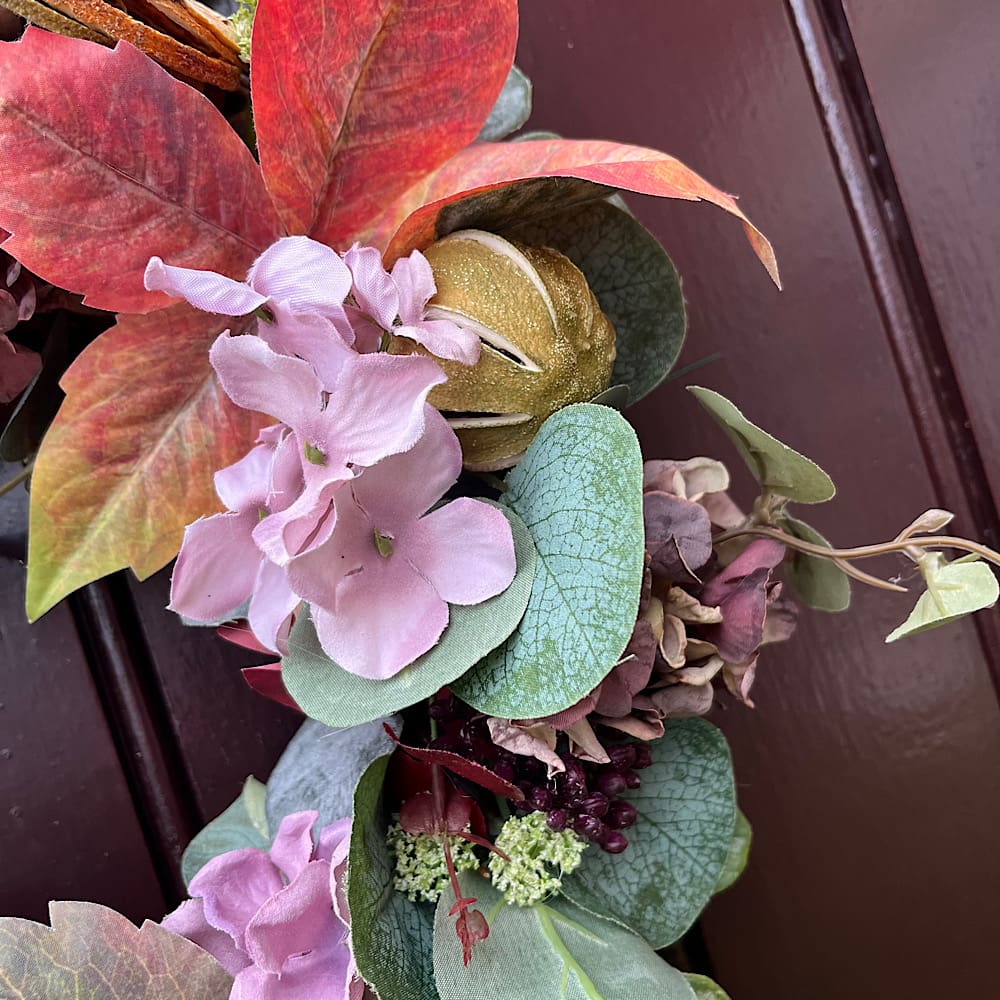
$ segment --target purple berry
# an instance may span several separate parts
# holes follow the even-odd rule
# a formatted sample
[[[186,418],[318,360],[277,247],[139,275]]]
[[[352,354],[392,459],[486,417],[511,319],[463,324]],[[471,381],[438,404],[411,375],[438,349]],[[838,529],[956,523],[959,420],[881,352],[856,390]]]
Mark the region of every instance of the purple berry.
[[[515,768],[505,761],[502,760],[494,764],[492,770],[501,778],[509,782],[514,782],[516,776],[516,772]]]
[[[607,796],[600,792],[594,792],[589,795],[581,802],[579,807],[581,812],[596,817],[601,818],[607,813],[609,806],[609,801]]]
[[[628,828],[636,822],[637,816],[636,807],[630,802],[623,800],[617,800],[610,805],[605,821],[608,826],[618,830]]]
[[[569,822],[569,817],[567,813],[564,809],[552,809],[547,816],[547,824],[554,832],[559,832],[565,829]]]
[[[639,744],[634,747],[635,751],[635,761],[632,766],[635,770],[639,770],[647,768],[652,765],[652,755],[649,747],[644,744]]]
[[[636,747],[633,743],[609,747],[608,753],[611,763],[615,768],[631,768],[634,764],[636,752]]]
[[[547,788],[536,786],[530,790],[527,794],[528,801],[534,806],[536,810],[547,811],[555,806],[555,797]]]
[[[573,820],[573,828],[577,834],[590,840],[597,842],[601,838],[606,828],[602,822],[597,817],[587,814],[581,814]]]
[[[601,848],[606,852],[612,854],[621,854],[628,846],[628,840],[622,833],[613,830],[607,832],[599,842]]]
[[[631,770],[628,770],[623,772],[622,776],[628,789],[638,789],[641,785],[641,780],[638,774]]]
[[[627,786],[624,778],[620,772],[612,770],[603,770],[598,774],[596,782],[599,789],[602,793],[610,798],[613,798],[625,790]]]

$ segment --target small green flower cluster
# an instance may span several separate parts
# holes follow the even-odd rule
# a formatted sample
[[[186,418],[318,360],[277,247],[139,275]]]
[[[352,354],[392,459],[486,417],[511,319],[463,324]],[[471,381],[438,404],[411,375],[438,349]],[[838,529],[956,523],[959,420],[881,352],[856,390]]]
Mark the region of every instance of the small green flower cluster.
[[[562,875],[571,873],[579,866],[586,843],[570,830],[554,831],[549,827],[545,812],[535,811],[521,818],[512,817],[506,821],[495,841],[495,847],[510,857],[509,863],[497,854],[491,854],[489,863],[493,884],[505,893],[508,904],[530,906],[559,891]]]
[[[230,19],[238,46],[240,51],[240,55],[244,62],[249,63],[250,59],[250,47],[253,23],[257,4],[257,0],[237,0],[237,8]]]
[[[410,901],[436,902],[449,882],[448,872],[441,840],[430,834],[410,834],[403,830],[398,823],[392,823],[387,834],[387,844],[395,859],[395,870],[393,886],[396,890],[405,893]],[[480,863],[474,852],[473,845],[457,837],[452,837],[450,847],[452,858],[456,871],[475,870]]]

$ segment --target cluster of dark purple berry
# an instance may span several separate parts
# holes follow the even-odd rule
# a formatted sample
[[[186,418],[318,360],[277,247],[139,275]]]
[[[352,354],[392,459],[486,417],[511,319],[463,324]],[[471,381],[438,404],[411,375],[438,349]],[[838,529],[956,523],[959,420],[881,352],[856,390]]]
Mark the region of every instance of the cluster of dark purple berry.
[[[438,725],[438,736],[429,744],[434,748],[453,752],[488,768],[523,791],[526,799],[513,805],[521,813],[543,811],[552,830],[570,829],[613,855],[627,849],[628,841],[622,831],[636,823],[637,811],[632,803],[619,797],[624,791],[637,789],[641,783],[638,772],[653,763],[649,749],[644,743],[620,743],[607,747],[610,762],[602,764],[579,760],[560,744],[556,749],[566,769],[548,779],[546,766],[535,758],[515,754],[495,745],[490,738],[485,717],[450,694],[443,694],[430,705],[429,712]]]

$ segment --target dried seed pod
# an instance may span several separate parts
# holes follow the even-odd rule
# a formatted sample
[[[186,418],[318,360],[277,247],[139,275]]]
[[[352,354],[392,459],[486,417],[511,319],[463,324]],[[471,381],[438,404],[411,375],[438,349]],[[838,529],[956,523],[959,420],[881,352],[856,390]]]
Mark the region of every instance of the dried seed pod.
[[[437,291],[429,306],[427,318],[447,319],[478,332],[483,344],[480,360],[472,367],[453,362],[441,362],[449,381],[431,392],[430,402],[444,412],[461,440],[466,468],[481,471],[503,469],[516,463],[547,416],[569,403],[589,400],[608,387],[615,355],[615,330],[601,311],[583,275],[567,257],[550,248],[532,247],[482,231],[466,230],[449,235],[424,251],[434,273]],[[416,349],[399,340],[392,348],[401,352]]]

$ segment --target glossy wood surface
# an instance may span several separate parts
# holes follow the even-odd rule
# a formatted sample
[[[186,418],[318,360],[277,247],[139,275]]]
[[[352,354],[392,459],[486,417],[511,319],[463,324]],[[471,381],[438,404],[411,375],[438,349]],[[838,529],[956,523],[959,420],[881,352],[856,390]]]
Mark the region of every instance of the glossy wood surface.
[[[827,508],[798,511],[840,544],[882,540],[932,504],[958,511],[958,531],[994,536],[1000,464],[1000,414],[992,384],[1000,374],[996,329],[1000,245],[992,187],[1000,150],[1000,92],[995,59],[1000,17],[987,2],[849,0],[846,12],[831,0],[633,0],[626,5],[586,0],[523,3],[519,61],[536,86],[533,125],[571,137],[616,139],[670,151],[731,192],[775,244],[786,289],[776,293],[732,220],[710,206],[631,199],[639,218],[664,242],[683,276],[691,327],[682,365],[719,352],[722,358],[661,389],[631,413],[649,458],[712,454],[738,465],[730,446],[684,390],[683,382],[710,385],[829,470],[841,493]],[[880,640],[909,611],[909,599],[858,591],[849,617],[805,614],[791,643],[766,651],[751,712],[735,705],[715,714],[733,744],[741,801],[756,831],[749,871],[708,910],[701,926],[714,974],[736,1000],[887,1000],[995,994],[994,941],[1000,915],[1000,866],[994,856],[1000,813],[997,613],[889,647]],[[179,893],[177,862],[185,838],[233,799],[248,772],[264,778],[298,720],[251,693],[237,671],[249,658],[203,630],[183,629],[166,610],[166,574],[140,585],[124,576],[91,589],[30,627],[23,623],[24,493],[0,497],[0,857],[0,911],[42,917],[48,897],[98,899],[135,917],[160,915]],[[749,478],[740,472],[736,491],[749,499]]]
[[[684,279],[692,326],[684,360],[690,362],[719,351],[724,356],[685,380],[714,386],[829,470],[841,493],[828,508],[799,513],[844,545],[890,537],[913,515],[934,503],[970,509],[956,469],[940,458],[932,469],[925,446],[952,418],[933,399],[913,400],[900,357],[903,317],[886,309],[888,288],[872,264],[878,241],[868,240],[848,183],[867,169],[831,143],[830,124],[806,51],[795,6],[761,2],[634,2],[625,13],[609,5],[556,0],[524,8],[521,63],[536,87],[534,123],[572,137],[602,136],[667,149],[741,197],[744,210],[775,242],[786,290],[776,294],[729,222],[708,206],[632,201],[641,219],[665,242]],[[925,997],[996,988],[992,948],[997,916],[997,866],[989,861],[1000,811],[1000,729],[989,661],[981,635],[968,623],[887,648],[880,639],[910,610],[906,598],[857,592],[850,616],[804,615],[798,633],[786,647],[767,651],[751,713],[736,706],[716,715],[733,744],[741,800],[757,830],[750,868],[740,883],[711,906],[702,924],[717,978],[740,1000]],[[678,384],[672,382],[632,413],[648,454],[681,457],[705,452],[735,461],[732,451]],[[921,364],[920,344],[912,340],[910,363]],[[980,363],[1000,372],[997,352]],[[882,268],[896,266],[888,250]]]

